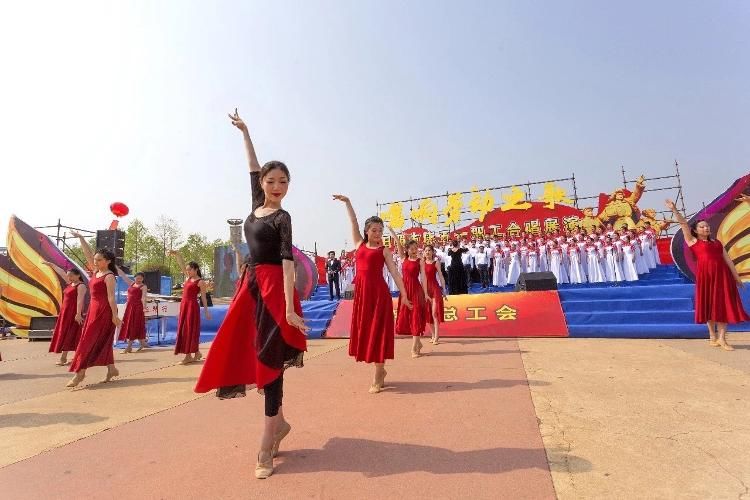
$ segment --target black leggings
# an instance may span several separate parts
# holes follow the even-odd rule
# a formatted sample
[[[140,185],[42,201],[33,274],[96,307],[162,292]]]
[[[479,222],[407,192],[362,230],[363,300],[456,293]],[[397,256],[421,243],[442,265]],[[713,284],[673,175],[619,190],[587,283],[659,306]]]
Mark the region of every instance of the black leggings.
[[[277,415],[280,407],[282,406],[283,392],[283,372],[277,379],[264,387],[265,401],[265,416],[272,417]]]

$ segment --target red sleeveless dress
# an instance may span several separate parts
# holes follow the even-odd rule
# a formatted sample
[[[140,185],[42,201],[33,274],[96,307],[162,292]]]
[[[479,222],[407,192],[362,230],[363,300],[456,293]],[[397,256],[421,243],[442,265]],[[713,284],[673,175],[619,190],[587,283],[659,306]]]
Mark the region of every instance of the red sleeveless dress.
[[[145,315],[142,302],[143,288],[132,285],[128,288],[126,306],[118,338],[118,340],[141,340],[146,338],[145,319]]]
[[[436,263],[425,263],[425,271],[427,283],[428,294],[434,301],[436,308],[436,313],[439,323],[444,322],[444,305],[443,290],[437,278],[437,273],[441,272]],[[432,310],[433,302],[431,301],[426,303],[426,323],[433,324],[433,314]]]
[[[62,304],[50,345],[49,352],[58,353],[65,351],[75,351],[79,342],[82,330],[82,326],[75,321],[77,306],[78,292],[78,288],[82,283],[76,284],[69,284],[63,292],[63,297]]]
[[[697,261],[695,296],[695,323],[705,323],[710,320],[722,323],[737,323],[746,321],[750,319],[743,307],[733,275],[723,258],[724,246],[719,240],[707,241],[698,240],[690,249]]]
[[[425,317],[426,307],[426,302],[422,285],[419,279],[420,275],[420,267],[421,259],[414,261],[406,258],[402,265],[402,273],[404,285],[407,296],[414,307],[411,309],[401,304],[401,299],[399,296],[398,307],[398,313],[396,323],[396,334],[403,335],[421,336],[424,333],[426,321]]]
[[[383,269],[385,262],[383,252],[385,247],[369,248],[363,242],[355,252],[356,274],[354,281],[354,294],[349,346],[349,353],[357,361],[384,363],[386,359],[394,359],[394,328],[393,303],[388,286],[383,275]]]
[[[79,343],[69,371],[74,372],[94,366],[106,366],[114,363],[113,348],[114,335],[116,327],[112,321],[113,314],[108,300],[105,280],[106,276],[113,273],[109,272],[100,277],[92,276],[89,281],[90,301],[89,307]]]
[[[200,306],[197,298],[200,292],[199,280],[195,280],[187,279],[184,284],[178,319],[176,344],[174,354],[192,354],[198,352],[199,348],[200,326]]]

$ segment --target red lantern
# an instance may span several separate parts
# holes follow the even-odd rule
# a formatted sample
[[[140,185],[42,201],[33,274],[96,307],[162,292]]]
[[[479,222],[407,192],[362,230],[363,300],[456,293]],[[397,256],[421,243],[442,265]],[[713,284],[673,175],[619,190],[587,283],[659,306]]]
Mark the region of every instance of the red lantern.
[[[113,214],[117,217],[121,217],[126,216],[129,212],[129,208],[124,203],[120,202],[115,202],[110,205],[110,209]]]

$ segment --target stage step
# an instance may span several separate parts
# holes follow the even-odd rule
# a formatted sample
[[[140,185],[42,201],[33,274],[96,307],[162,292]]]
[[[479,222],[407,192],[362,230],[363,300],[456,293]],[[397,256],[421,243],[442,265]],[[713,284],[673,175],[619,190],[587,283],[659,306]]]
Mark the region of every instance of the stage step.
[[[308,338],[322,338],[330,323],[337,308],[339,303],[337,300],[331,301],[327,285],[319,285],[311,297],[306,301],[302,302],[303,315],[306,323],[311,329],[308,333]]]
[[[694,285],[690,284],[670,284],[666,285],[658,285],[638,287],[628,286],[620,286],[601,288],[588,288],[566,289],[560,290],[560,297],[563,302],[570,300],[581,301],[613,300],[659,298],[688,298],[692,300],[694,296]]]
[[[562,306],[565,313],[595,312],[645,311],[653,311],[676,310],[676,311],[693,310],[693,298],[647,298],[645,299],[624,299],[600,300],[566,300],[562,302]]]
[[[566,319],[569,326],[576,325],[601,325],[606,326],[610,325],[645,324],[694,324],[694,310],[690,309],[681,311],[668,310],[656,311],[627,311],[605,312],[586,312],[566,313]]]
[[[600,325],[569,325],[569,336],[576,338],[694,338],[707,338],[708,334],[707,327],[702,324],[673,324],[666,323],[662,324],[622,324]]]

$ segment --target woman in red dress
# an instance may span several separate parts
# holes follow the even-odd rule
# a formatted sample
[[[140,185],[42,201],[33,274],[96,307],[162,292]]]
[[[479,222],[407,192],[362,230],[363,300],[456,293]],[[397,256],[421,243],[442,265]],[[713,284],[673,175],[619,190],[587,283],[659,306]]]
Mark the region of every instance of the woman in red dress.
[[[402,278],[406,295],[413,307],[407,307],[402,302],[403,295],[399,296],[395,329],[396,335],[411,335],[413,340],[412,349],[412,358],[420,358],[422,346],[421,337],[424,333],[426,324],[427,304],[431,300],[429,296],[425,276],[424,262],[419,256],[418,243],[414,239],[407,242],[405,251],[395,232],[389,227],[402,261]]]
[[[66,272],[58,266],[50,262],[42,262],[51,268],[68,283],[63,292],[63,299],[48,352],[61,353],[60,359],[55,365],[62,366],[67,365],[67,357],[68,351],[75,351],[81,336],[83,321],[83,311],[86,292],[86,288],[83,284],[81,272],[77,268],[72,268]]]
[[[726,341],[727,324],[747,321],[750,319],[743,307],[737,288],[743,283],[722,243],[711,238],[711,228],[705,220],[700,220],[690,225],[683,215],[678,211],[674,202],[668,199],[666,205],[672,211],[681,227],[686,242],[697,261],[695,293],[695,323],[706,323],[709,331],[709,345],[730,351],[734,349]]]
[[[424,271],[427,287],[428,299],[426,303],[426,319],[427,323],[432,325],[432,330],[431,343],[435,345],[439,345],[439,325],[444,322],[444,299],[447,300],[445,289],[445,282],[444,277],[440,269],[440,262],[436,257],[436,253],[433,245],[426,245],[424,251]]]
[[[93,366],[107,366],[108,370],[106,377],[102,382],[107,382],[120,374],[114,363],[113,344],[116,327],[120,325],[115,298],[116,282],[115,274],[117,270],[114,263],[115,257],[109,249],[100,249],[94,254],[87,242],[80,234],[74,232],[74,236],[78,236],[90,267],[95,270],[89,281],[90,302],[80,340],[69,370],[76,374],[66,386],[75,388],[85,377],[86,369]]]
[[[355,263],[354,294],[349,346],[349,354],[359,361],[375,364],[375,375],[369,393],[380,393],[385,385],[385,360],[394,358],[394,323],[392,298],[383,274],[383,265],[387,267],[399,290],[403,305],[412,308],[401,277],[396,269],[390,250],[383,246],[383,220],[376,216],[370,217],[365,221],[364,236],[360,232],[356,214],[348,197],[341,195],[333,195],[334,199],[345,203],[350,221],[353,241],[355,249]]]
[[[127,347],[121,352],[124,354],[131,353],[133,344],[135,340],[139,340],[139,347],[137,353],[148,347],[148,341],[146,333],[145,317],[146,301],[148,289],[144,282],[145,275],[142,273],[136,273],[133,280],[118,267],[118,274],[128,286],[127,295],[127,301],[118,338],[119,341],[127,341]]]
[[[204,318],[209,321],[211,317],[206,300],[206,284],[202,277],[199,265],[192,260],[186,264],[179,251],[171,250],[168,255],[174,256],[185,275],[186,281],[184,282],[178,318],[177,335],[174,353],[186,355],[179,363],[184,365],[199,361],[202,357],[199,347],[200,329],[200,305],[204,308]],[[199,306],[198,298],[199,294],[201,302]]]
[[[230,117],[233,125],[242,131],[248,160],[251,180],[252,210],[245,222],[244,229],[250,253],[236,293],[212,345],[195,389],[199,394],[218,387],[217,396],[222,399],[244,396],[248,385],[255,385],[265,397],[265,423],[254,476],[259,479],[268,478],[273,472],[273,458],[278,452],[281,441],[291,430],[282,410],[284,370],[292,366],[302,367],[308,327],[303,322],[301,305],[294,287],[295,271],[292,251],[292,227],[290,214],[280,206],[287,193],[290,179],[289,169],[282,162],[272,161],[260,167],[247,127],[236,111]]]

